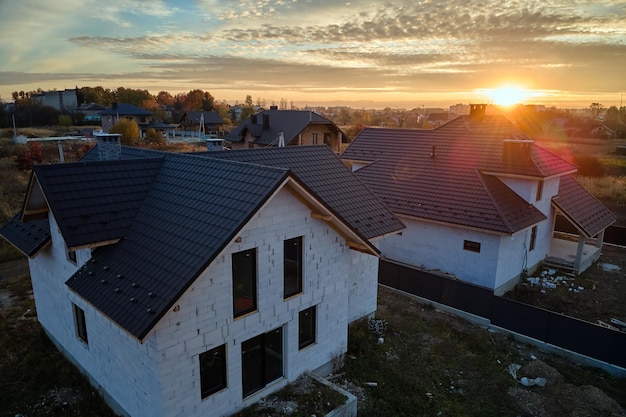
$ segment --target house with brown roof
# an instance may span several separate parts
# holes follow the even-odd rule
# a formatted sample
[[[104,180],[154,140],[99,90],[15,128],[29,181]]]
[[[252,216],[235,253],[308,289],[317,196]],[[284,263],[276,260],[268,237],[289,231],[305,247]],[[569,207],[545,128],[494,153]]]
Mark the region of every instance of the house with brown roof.
[[[119,135],[97,135],[98,144],[77,163],[35,165],[31,175],[22,211],[0,229],[0,234],[28,257],[38,320],[57,348],[85,374],[118,414],[132,417],[227,416],[288,384],[307,371],[330,372],[333,360],[346,353],[348,324],[376,311],[379,238],[402,229],[404,225],[374,196],[326,146],[293,147],[194,154],[171,153],[120,146]]]
[[[325,144],[338,155],[341,151],[341,145],[343,138],[343,131],[330,120],[312,111],[304,110],[278,110],[277,106],[271,106],[270,110],[266,110],[256,113],[241,123],[224,138],[231,144],[233,149],[246,148],[292,146],[312,145]]]
[[[498,295],[514,287],[522,277],[542,264],[551,264],[579,273],[598,259],[605,229],[615,221],[613,214],[579,184],[572,175],[577,171],[575,166],[536,144],[502,115],[485,115],[486,105],[472,105],[470,115],[459,117],[436,129],[424,130],[365,128],[342,154],[342,158],[358,176],[408,227],[400,235],[390,236],[381,242],[381,254],[386,258],[457,278],[493,290]],[[576,227],[579,233],[577,241],[560,240],[554,232],[556,214],[561,214]]]

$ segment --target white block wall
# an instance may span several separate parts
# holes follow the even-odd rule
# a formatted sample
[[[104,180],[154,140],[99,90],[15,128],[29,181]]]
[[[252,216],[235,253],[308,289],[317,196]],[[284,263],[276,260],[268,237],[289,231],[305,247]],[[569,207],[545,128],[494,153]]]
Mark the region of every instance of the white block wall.
[[[142,344],[128,334],[82,299],[69,290],[65,282],[76,270],[90,258],[90,249],[78,250],[77,255],[77,266],[67,260],[65,245],[54,218],[50,213],[50,227],[52,238],[52,244],[35,258],[30,260],[31,277],[38,318],[42,326],[67,355],[85,372],[128,413],[134,416],[148,415],[159,416],[158,403],[154,401],[159,391],[155,356],[151,349],[149,340]],[[72,302],[84,310],[88,337],[88,344],[83,343],[77,336],[73,313]]]
[[[419,267],[451,274],[464,281],[494,290],[495,295],[501,295],[519,282],[519,277],[523,269],[531,270],[544,260],[549,250],[555,219],[555,211],[551,204],[551,199],[558,191],[559,178],[548,179],[544,182],[541,200],[535,201],[537,181],[502,178],[503,182],[543,213],[548,218],[537,225],[537,236],[534,250],[529,252],[531,227],[516,233],[511,236],[481,232],[463,228],[437,224],[401,217],[407,227],[401,234],[387,237],[381,242],[381,252],[385,257]],[[463,249],[463,240],[482,243],[480,254]]]
[[[164,416],[223,416],[254,402],[295,379],[305,371],[315,369],[347,351],[347,339],[349,283],[355,259],[364,260],[363,272],[368,272],[370,281],[362,294],[368,294],[368,300],[354,310],[371,312],[376,307],[371,305],[372,287],[376,287],[376,276],[371,270],[373,257],[365,255],[355,257],[343,238],[324,222],[310,217],[310,210],[289,192],[283,189],[253,218],[240,234],[241,242],[231,244],[177,302],[178,311],[170,311],[153,330],[156,335],[160,378],[162,382]],[[241,343],[253,337],[274,329],[283,325],[284,351],[284,378],[243,400],[242,389]],[[258,291],[258,311],[237,319],[233,319],[232,304],[232,253],[257,247]],[[199,354],[226,343],[228,387],[202,400],[200,391]],[[303,236],[304,258],[303,294],[283,300],[283,241],[298,236]],[[298,350],[298,312],[317,304],[317,325],[316,344]]]

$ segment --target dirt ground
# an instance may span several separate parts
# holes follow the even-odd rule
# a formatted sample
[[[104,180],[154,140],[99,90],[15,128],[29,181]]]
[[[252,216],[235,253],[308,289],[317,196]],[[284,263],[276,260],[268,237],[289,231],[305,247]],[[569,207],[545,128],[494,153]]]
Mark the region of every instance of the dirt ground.
[[[538,278],[539,282],[527,280],[515,289],[504,296],[523,302],[594,323],[603,323],[610,324],[612,318],[626,323],[626,248],[608,245],[604,245],[599,260],[581,275],[577,276],[550,269],[547,274],[535,273],[533,277]]]

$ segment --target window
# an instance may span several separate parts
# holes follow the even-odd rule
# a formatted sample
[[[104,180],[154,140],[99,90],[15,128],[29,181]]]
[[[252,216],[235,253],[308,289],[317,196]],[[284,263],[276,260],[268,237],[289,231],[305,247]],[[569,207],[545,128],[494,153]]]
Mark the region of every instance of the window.
[[[290,239],[284,241],[284,299],[302,292],[302,263],[303,239],[302,236]]]
[[[529,246],[529,251],[530,251],[534,250],[536,242],[537,232],[537,226],[533,226],[531,230],[531,234]]]
[[[67,249],[66,253],[67,255],[67,259],[72,263],[75,265],[77,264],[77,260],[76,251],[68,249]]]
[[[463,249],[466,250],[474,252],[480,253],[481,245],[479,242],[464,240],[464,244]]]
[[[311,140],[312,144],[317,144],[318,142],[318,134],[316,133],[312,133],[311,136]]]
[[[199,355],[200,377],[201,395],[203,399],[227,387],[226,374],[226,348],[224,344]]]
[[[242,380],[243,396],[246,397],[263,388],[269,383],[283,376],[283,345],[282,326],[276,329],[243,342],[241,343],[242,355]]]
[[[87,344],[88,342],[88,338],[85,317],[84,310],[83,310],[75,304],[71,304],[73,305],[73,309],[75,325],[77,336],[80,340]]]
[[[256,264],[256,248],[232,254],[233,291],[233,309],[235,318],[256,310],[257,308],[256,281],[257,277]]]
[[[324,133],[324,144],[325,144],[330,147],[332,147],[332,140],[331,133]]]
[[[299,331],[298,335],[299,345],[299,349],[303,349],[303,348],[315,343],[316,339],[316,305],[307,309],[300,311],[299,316]]]
[[[538,183],[536,194],[536,201],[540,201],[542,197],[543,187],[543,181],[539,180]]]

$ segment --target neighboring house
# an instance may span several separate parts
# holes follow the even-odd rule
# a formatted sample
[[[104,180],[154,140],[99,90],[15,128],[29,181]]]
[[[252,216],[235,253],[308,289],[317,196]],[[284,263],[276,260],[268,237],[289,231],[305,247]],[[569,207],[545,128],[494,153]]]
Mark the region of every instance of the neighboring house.
[[[231,143],[233,148],[291,146],[326,144],[335,154],[340,154],[343,133],[332,121],[312,111],[296,110],[279,110],[274,105],[270,109],[255,114],[241,123],[224,138]]]
[[[152,122],[154,114],[151,112],[131,104],[123,103],[113,103],[111,107],[100,112],[102,129],[104,133],[108,133],[111,128],[122,118],[124,118],[135,121],[138,125],[140,129],[140,136],[144,138],[146,127]]]
[[[37,101],[43,105],[52,107],[59,111],[73,112],[78,105],[77,94],[75,89],[67,89],[60,91],[49,91],[31,95],[31,100]]]
[[[102,111],[106,110],[106,107],[96,103],[91,103],[87,104],[85,103],[76,108],[75,111],[77,113],[81,113],[85,115],[84,121],[89,122],[100,122],[101,120],[100,115]]]
[[[185,111],[178,120],[178,124],[183,131],[189,131],[197,133],[201,132],[207,135],[213,135],[221,137],[223,136],[223,126],[225,122],[217,112],[213,111]]]
[[[577,171],[575,166],[534,143],[502,115],[484,115],[486,105],[472,105],[470,116],[460,117],[434,130],[416,130],[365,128],[344,152],[342,158],[358,176],[407,226],[401,235],[391,236],[380,242],[381,255],[387,258],[449,275],[491,289],[499,295],[515,286],[521,277],[545,262],[580,273],[599,257],[605,228],[615,221],[615,217],[570,175]],[[563,214],[580,232],[578,243],[553,238],[556,213]]]
[[[234,151],[196,155],[168,153],[119,146],[119,135],[99,135],[97,146],[76,163],[34,166],[22,212],[0,229],[0,234],[28,256],[38,318],[44,330],[64,354],[78,366],[119,413],[132,416],[226,416],[286,385],[306,371],[328,369],[347,349],[347,324],[375,312],[378,262],[377,238],[400,231],[403,225],[326,146]]]

